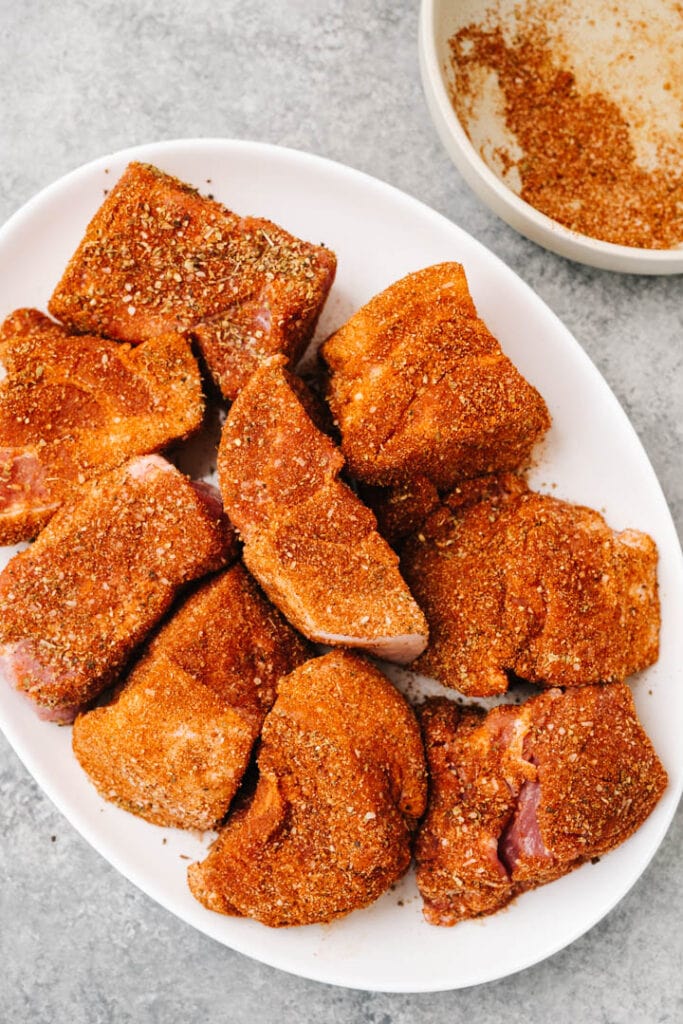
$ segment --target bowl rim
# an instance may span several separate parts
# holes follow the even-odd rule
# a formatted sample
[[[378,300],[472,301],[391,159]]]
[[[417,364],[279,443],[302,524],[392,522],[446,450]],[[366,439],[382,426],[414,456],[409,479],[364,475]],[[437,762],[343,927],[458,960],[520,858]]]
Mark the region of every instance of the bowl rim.
[[[561,256],[602,269],[643,274],[668,274],[683,273],[683,247],[676,249],[651,249],[627,246],[603,241],[569,229],[540,211],[513,192],[488,166],[472,144],[452,105],[438,56],[437,37],[437,12],[443,0],[421,0],[418,46],[422,84],[431,118],[452,161],[475,193],[499,216],[524,236]]]

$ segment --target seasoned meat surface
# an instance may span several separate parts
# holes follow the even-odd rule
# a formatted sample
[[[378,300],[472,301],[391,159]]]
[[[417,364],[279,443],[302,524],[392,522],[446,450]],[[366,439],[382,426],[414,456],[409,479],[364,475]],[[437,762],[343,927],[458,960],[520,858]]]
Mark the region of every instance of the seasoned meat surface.
[[[361,487],[360,493],[364,501],[376,516],[380,534],[394,547],[400,546],[401,541],[416,532],[430,512],[434,510],[440,503],[439,493],[431,481],[425,477],[416,477],[407,483],[386,488],[382,488],[366,485]]]
[[[417,882],[424,900],[424,915],[430,924],[452,925],[461,920],[493,913],[519,894],[560,877],[586,861],[609,852],[635,832],[653,810],[667,785],[667,775],[638,719],[631,692],[623,682],[546,692],[520,706],[505,704],[487,713],[475,708],[463,708],[441,697],[425,703],[421,716],[430,780],[429,807],[416,842]]]
[[[189,867],[189,883],[194,896],[211,909],[226,914],[256,918],[271,927],[326,922],[373,902],[405,872],[410,862],[410,835],[425,807],[426,781],[423,750],[415,716],[406,701],[380,672],[354,654],[337,651],[307,663],[280,682],[277,701],[265,722],[258,760],[259,778],[251,803],[232,815],[204,861]]]
[[[201,425],[204,407],[199,369],[185,340],[177,334],[163,334],[131,351],[131,347],[89,335],[75,336],[35,309],[22,309],[13,313],[0,327],[0,360],[7,375],[0,382],[0,544],[14,543],[35,536],[63,502],[71,499],[79,485],[136,455],[152,453],[191,433]]]
[[[658,655],[659,611],[656,546],[650,537],[634,530],[612,531],[598,512],[530,491],[520,478],[506,474],[469,482],[450,494],[403,546],[401,569],[429,623],[431,643],[415,667],[468,695],[487,695],[506,691],[509,673],[540,684],[565,686],[623,679],[653,663]]]
[[[316,428],[300,398],[302,383],[286,371],[283,357],[273,357],[254,374],[232,407],[225,424],[218,455],[218,476],[226,510],[245,541],[244,561],[280,610],[309,639],[327,644],[361,648],[392,661],[411,661],[426,644],[426,623],[398,571],[398,558],[377,532],[375,517],[337,476],[343,466],[343,456],[328,437]]]
[[[237,565],[204,583],[175,611],[150,644],[111,702],[78,716],[74,725],[73,744],[75,755],[103,797],[157,824],[172,827],[206,829],[213,828],[225,815],[247,767],[254,742],[275,699],[278,680],[309,658],[309,648],[267,601],[241,565]]]
[[[170,331],[190,331],[197,340],[210,371],[226,398],[233,399],[255,368],[269,355],[280,352],[295,362],[312,334],[336,271],[336,258],[328,249],[302,241],[268,220],[239,216],[184,183],[148,164],[131,163],[93,218],[49,303],[51,313],[72,329],[136,343]]]
[[[40,716],[62,722],[71,721],[79,709],[97,696],[117,675],[133,651],[168,610],[180,586],[222,566],[236,555],[236,541],[215,493],[205,485],[195,485],[158,455],[139,457],[83,486],[76,503],[62,506],[32,546],[14,557],[0,575],[0,667],[11,684],[33,701]]]
[[[451,487],[459,480],[498,470],[516,468],[527,462],[533,446],[550,425],[550,418],[542,397],[519,373],[476,313],[461,264],[443,263],[408,275],[369,301],[322,346],[321,353],[330,371],[329,401],[342,435],[342,449],[352,476],[373,485],[405,484],[419,477],[427,477],[440,491]]]

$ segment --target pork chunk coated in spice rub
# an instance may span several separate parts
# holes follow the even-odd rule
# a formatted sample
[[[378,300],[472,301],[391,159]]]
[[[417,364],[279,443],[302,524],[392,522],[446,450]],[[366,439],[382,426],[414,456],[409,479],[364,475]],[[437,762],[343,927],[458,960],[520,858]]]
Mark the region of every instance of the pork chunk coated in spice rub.
[[[439,493],[432,482],[425,477],[417,477],[404,484],[386,488],[364,485],[360,487],[360,496],[376,516],[380,534],[394,547],[417,530],[428,516],[440,503]]]
[[[40,717],[66,723],[113,681],[134,650],[168,610],[180,586],[226,564],[236,556],[236,542],[216,492],[205,485],[195,485],[160,456],[141,456],[87,484],[79,493],[77,502],[61,507],[31,547],[15,556],[0,574],[0,668],[10,683],[33,702]]]
[[[76,719],[73,732],[74,753],[102,796],[156,824],[172,827],[212,829],[225,815],[247,767],[254,742],[275,699],[278,680],[308,659],[311,651],[267,601],[242,566],[237,565],[202,584],[164,624],[109,705],[93,709]]]
[[[403,875],[410,863],[410,835],[426,805],[426,775],[418,724],[408,703],[379,671],[350,652],[332,652],[301,667],[280,682],[277,701],[265,722],[258,759],[259,779],[250,804],[232,815],[204,861],[189,867],[189,883],[194,896],[210,909],[225,914],[254,918],[273,927],[327,922],[372,903]]]
[[[429,807],[416,841],[417,879],[428,923],[451,926],[462,920],[494,913],[519,894],[558,878],[586,861],[609,852],[635,832],[654,809],[667,784],[667,775],[638,719],[631,692],[625,684],[617,683],[561,691],[552,689],[520,706],[504,705],[486,713],[479,708],[463,708],[441,697],[426,703],[421,716],[430,780]]]
[[[35,536],[62,503],[71,499],[80,485],[134,456],[158,451],[178,439],[186,437],[201,426],[204,408],[200,373],[187,341],[177,334],[163,334],[135,348],[90,335],[74,335],[35,309],[21,309],[13,313],[0,327],[0,358],[6,374],[0,383],[0,544],[15,543]]]
[[[300,240],[269,220],[236,215],[216,201],[200,195],[194,188],[148,164],[131,163],[94,217],[51,298],[49,308],[53,315],[75,330],[138,343],[169,331],[189,331],[196,340],[210,371],[225,397],[232,400],[258,365],[268,356],[280,352],[294,363],[311,337],[335,275],[336,259],[332,251]]]
[[[356,647],[392,661],[412,661],[426,646],[427,630],[425,620],[399,573],[397,557],[377,532],[375,517],[338,477],[344,458],[328,437],[315,427],[301,399],[302,383],[286,371],[283,357],[273,357],[254,374],[230,410],[222,435],[218,459],[218,476],[226,510],[245,541],[244,561],[269,596],[297,629],[310,639],[330,645]]]
[[[504,475],[471,482],[448,495],[402,548],[401,569],[430,625],[430,644],[415,668],[466,694],[482,696],[506,691],[509,673],[545,685],[567,686],[621,680],[657,660],[660,616],[657,581],[657,548],[649,535],[633,530],[613,531],[598,512],[530,491],[519,477]]]
[[[461,264],[445,262],[408,275],[372,299],[322,345],[321,353],[329,369],[329,401],[342,435],[342,449],[352,476],[371,485],[400,485],[424,476],[442,491],[459,480],[503,469],[516,469],[528,461],[532,448],[551,424],[544,401],[513,365],[476,313]]]

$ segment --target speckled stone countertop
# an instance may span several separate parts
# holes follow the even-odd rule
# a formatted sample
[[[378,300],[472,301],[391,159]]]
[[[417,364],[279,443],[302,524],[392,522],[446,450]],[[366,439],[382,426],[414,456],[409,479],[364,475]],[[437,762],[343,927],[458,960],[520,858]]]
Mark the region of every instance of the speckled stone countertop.
[[[414,195],[458,223],[512,266],[562,319],[596,363],[626,409],[654,464],[680,531],[683,524],[683,279],[622,276],[581,267],[545,252],[507,227],[476,199],[449,162],[428,117],[417,72],[417,0],[284,0],[261,4],[131,0],[0,1],[0,112],[0,221],[55,178],[96,156],[138,143],[166,138],[218,136],[264,140],[322,154],[373,174]],[[683,1021],[683,814],[680,810],[661,848],[639,882],[614,911],[586,936],[544,963],[496,983],[463,991],[420,996],[369,994],[330,987],[283,974],[230,951],[180,922],[133,887],[81,839],[39,790],[4,740],[0,738],[0,1019],[11,1024],[138,1022],[356,1021],[377,1024],[452,1022],[662,1024]]]

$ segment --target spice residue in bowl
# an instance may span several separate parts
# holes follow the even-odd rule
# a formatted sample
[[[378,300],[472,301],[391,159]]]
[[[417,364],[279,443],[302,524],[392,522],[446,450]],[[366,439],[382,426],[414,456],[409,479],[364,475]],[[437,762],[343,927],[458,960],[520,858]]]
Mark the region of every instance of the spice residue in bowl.
[[[525,4],[489,12],[486,22],[464,26],[451,39],[454,108],[474,145],[494,171],[529,204],[568,228],[603,241],[650,249],[673,248],[683,243],[683,63],[680,58],[683,41],[683,5],[636,3],[623,10],[612,4],[577,5],[569,0],[561,5],[530,0]]]

